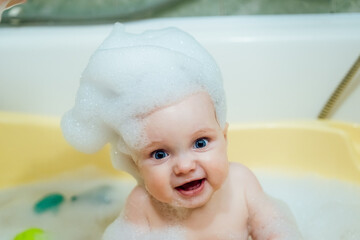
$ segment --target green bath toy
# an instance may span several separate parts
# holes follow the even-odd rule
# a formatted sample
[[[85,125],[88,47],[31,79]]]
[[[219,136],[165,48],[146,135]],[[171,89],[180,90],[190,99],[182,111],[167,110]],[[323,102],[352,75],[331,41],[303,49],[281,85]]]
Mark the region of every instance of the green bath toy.
[[[57,193],[53,193],[44,197],[40,200],[34,205],[34,211],[37,213],[42,213],[51,210],[58,210],[58,208],[64,201],[64,196],[61,194]]]
[[[36,228],[30,228],[18,234],[14,239],[15,240],[49,240],[49,239],[46,234],[42,229]]]

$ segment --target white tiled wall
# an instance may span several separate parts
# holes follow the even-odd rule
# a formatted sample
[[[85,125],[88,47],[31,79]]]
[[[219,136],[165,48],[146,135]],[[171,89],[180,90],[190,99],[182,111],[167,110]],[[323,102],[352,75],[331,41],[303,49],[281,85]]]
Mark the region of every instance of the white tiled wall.
[[[136,32],[169,26],[176,26],[190,33],[202,43],[216,59],[223,73],[228,103],[228,121],[233,122],[315,119],[328,98],[360,53],[360,14],[330,14],[328,15],[287,15],[168,19],[142,21],[125,24],[129,32]],[[59,116],[72,106],[81,74],[91,54],[111,30],[112,25],[95,25],[91,26],[36,27],[0,28],[0,111],[12,111]],[[360,123],[360,73],[334,114],[335,119]]]

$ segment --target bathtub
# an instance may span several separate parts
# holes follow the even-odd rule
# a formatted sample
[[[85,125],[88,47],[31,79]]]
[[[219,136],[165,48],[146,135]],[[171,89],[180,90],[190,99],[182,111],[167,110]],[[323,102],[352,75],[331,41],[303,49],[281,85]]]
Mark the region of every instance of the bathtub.
[[[360,184],[360,97],[359,74],[329,120],[316,120],[317,116],[327,100],[360,53],[360,14],[324,14],[326,15],[256,16],[196,18],[150,20],[126,23],[129,32],[140,32],[144,30],[175,26],[189,32],[205,46],[218,62],[223,74],[228,107],[228,120],[230,124],[228,149],[230,161],[238,161],[254,169],[277,170],[292,176],[303,176],[310,173],[333,179]],[[92,53],[112,29],[112,24],[88,26],[42,26],[7,28],[0,28],[0,188],[4,189],[23,184],[48,179],[59,174],[90,165],[95,166],[113,178],[130,179],[128,174],[114,170],[111,164],[108,145],[96,154],[89,155],[78,152],[66,143],[59,128],[60,115],[72,107],[82,71]]]
[[[164,19],[157,19],[125,23],[126,29],[131,32],[140,32],[145,30],[175,26],[189,32],[207,48],[217,61],[222,71],[227,99],[229,125],[257,123],[259,127],[268,129],[268,123],[278,122],[274,125],[282,129],[282,121],[314,120],[334,90],[360,53],[360,14],[348,14],[254,16]],[[75,96],[81,74],[90,56],[111,30],[113,24],[84,26],[44,26],[4,27],[0,28],[0,107],[2,124],[8,124],[11,119],[20,124],[22,118],[26,126],[35,122],[31,117],[10,113],[45,116],[56,119],[73,106]],[[359,73],[339,104],[331,119],[335,121],[342,121],[357,129],[356,123],[360,123],[360,110],[358,106],[360,99]],[[6,140],[2,140],[2,149],[8,144]],[[327,128],[333,125],[325,124]],[[0,184],[4,185],[5,178]],[[2,178],[7,174],[0,174]]]

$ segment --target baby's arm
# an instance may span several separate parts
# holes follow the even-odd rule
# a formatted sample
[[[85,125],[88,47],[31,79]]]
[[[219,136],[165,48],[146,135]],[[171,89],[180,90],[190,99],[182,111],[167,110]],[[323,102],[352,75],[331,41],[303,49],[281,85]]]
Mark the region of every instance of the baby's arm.
[[[244,181],[246,181],[245,193],[249,214],[249,231],[253,240],[300,240],[302,237],[297,227],[295,220],[286,204],[269,196],[264,192],[255,176],[249,169],[245,168],[242,176],[245,177]]]

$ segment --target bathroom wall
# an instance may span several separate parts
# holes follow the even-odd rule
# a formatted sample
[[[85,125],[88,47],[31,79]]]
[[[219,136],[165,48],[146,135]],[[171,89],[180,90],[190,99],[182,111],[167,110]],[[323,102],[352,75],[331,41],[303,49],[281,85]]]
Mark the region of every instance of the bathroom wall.
[[[130,32],[140,32],[146,29],[160,28],[168,26],[176,26],[189,32],[203,44],[215,58],[222,70],[228,99],[228,118],[230,122],[271,121],[315,119],[328,98],[360,53],[360,14],[317,14],[307,15],[248,16],[170,19],[158,19],[125,23]],[[62,26],[4,27],[0,29],[0,110],[60,116],[72,106],[81,74],[91,54],[111,30],[112,24],[72,26]],[[360,123],[360,97],[359,76],[347,94],[340,106],[333,116],[334,119]]]
[[[69,0],[31,0],[4,13],[3,24],[17,25],[26,24],[45,24],[49,25],[64,24],[80,24],[99,23],[119,21],[123,22],[142,19],[157,18],[207,16],[220,16],[284,14],[303,14],[326,13],[339,13],[360,12],[360,0],[130,0],[79,0],[75,1]]]

